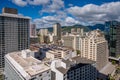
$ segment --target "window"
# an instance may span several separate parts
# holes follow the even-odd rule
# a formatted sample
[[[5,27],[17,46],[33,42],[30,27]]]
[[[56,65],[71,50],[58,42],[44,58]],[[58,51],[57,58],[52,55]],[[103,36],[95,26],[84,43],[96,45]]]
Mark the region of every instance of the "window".
[[[46,72],[49,73],[49,71]]]
[[[35,80],[37,78],[35,77],[31,79],[29,80]]]
[[[41,74],[38,76],[41,77],[43,75]]]

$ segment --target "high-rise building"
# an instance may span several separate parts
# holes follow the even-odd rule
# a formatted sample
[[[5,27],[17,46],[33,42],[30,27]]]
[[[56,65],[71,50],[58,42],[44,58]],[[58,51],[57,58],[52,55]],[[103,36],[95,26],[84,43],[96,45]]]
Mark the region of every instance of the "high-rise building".
[[[40,39],[40,43],[44,43],[49,42],[48,31],[48,29],[47,29],[43,28],[45,29],[40,29],[38,33]]]
[[[96,61],[97,65],[97,69],[99,70],[103,68],[108,62],[108,44],[106,40],[105,39],[103,32],[102,32],[99,30],[96,30],[86,33],[86,35],[82,37],[80,41],[81,41],[81,50],[80,48],[81,53],[81,57],[85,57],[92,60]]]
[[[109,22],[105,22],[105,28],[106,38],[108,41],[109,48],[109,52],[110,54],[109,55],[113,57],[119,57],[120,55],[120,48],[119,50],[120,46],[120,22],[114,21],[107,21]]]
[[[45,64],[39,60],[36,59],[29,54],[32,53],[28,50],[21,50],[23,51],[12,52],[6,55],[5,56],[5,80],[51,80],[51,72],[50,67]]]
[[[95,61],[89,60],[85,58],[82,58],[79,56],[66,60],[56,60],[52,61],[51,68],[51,72],[52,70],[53,75],[51,75],[53,79],[51,80],[96,80],[97,78],[97,71],[95,67],[96,67],[96,65]]]
[[[56,23],[53,27],[53,32],[56,37],[57,35],[57,40],[61,40],[61,25],[58,23]]]
[[[3,8],[3,12],[4,13],[0,14],[0,68],[3,68],[4,66],[4,58],[5,54],[6,54],[13,51],[21,50],[29,48],[29,28],[30,18],[28,17],[21,16],[17,14],[14,14],[18,12],[17,11],[16,9]],[[16,12],[13,12],[14,11]],[[7,12],[9,13],[6,13]]]
[[[42,35],[47,36],[48,34],[48,29],[44,28],[42,29],[40,29],[38,33],[40,36],[44,36]]]
[[[36,29],[36,25],[34,24],[30,24],[30,37],[36,37],[37,35]]]
[[[49,33],[48,36],[51,43],[53,42],[54,34],[53,33]]]

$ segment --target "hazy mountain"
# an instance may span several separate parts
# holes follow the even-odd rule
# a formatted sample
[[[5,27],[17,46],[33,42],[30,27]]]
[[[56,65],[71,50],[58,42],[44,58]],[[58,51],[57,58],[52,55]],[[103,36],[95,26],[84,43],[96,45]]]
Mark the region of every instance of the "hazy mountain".
[[[62,26],[62,31],[64,32],[65,31],[70,32],[72,28],[83,28],[85,32],[86,31],[87,32],[92,30],[99,29],[102,31],[104,31],[105,27],[105,25],[103,24],[96,24],[92,26],[86,26],[75,24],[77,25],[69,26]],[[53,27],[48,27],[50,28],[47,28],[49,32],[53,32]],[[40,29],[37,29],[38,32]]]
[[[104,31],[105,27],[105,25],[103,24],[96,24],[92,26],[88,26],[88,27],[90,30],[101,29],[99,30]]]

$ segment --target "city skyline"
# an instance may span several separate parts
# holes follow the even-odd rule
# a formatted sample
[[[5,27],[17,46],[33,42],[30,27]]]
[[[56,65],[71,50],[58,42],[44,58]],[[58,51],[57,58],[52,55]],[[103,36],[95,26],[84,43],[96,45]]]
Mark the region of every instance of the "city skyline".
[[[0,49],[0,60],[1,62],[0,67],[1,69],[0,78],[7,80],[14,80],[18,79],[25,80],[74,80],[95,80],[99,79],[108,80],[112,79],[119,80],[120,74],[119,76],[120,71],[119,60],[119,50],[116,48],[119,48],[119,39],[120,35],[115,33],[119,33],[119,28],[120,24],[110,23],[106,25],[105,26],[107,37],[104,32],[98,29],[90,31],[86,31],[85,32],[83,28],[71,28],[70,32],[66,30],[67,31],[62,31],[62,27],[60,23],[56,23],[53,27],[53,31],[49,33],[48,29],[41,29],[38,31],[40,32],[36,31],[36,24],[32,26],[31,24],[30,26],[30,17],[20,15],[17,9],[6,7],[2,9],[2,14],[0,14]],[[115,50],[118,55],[118,57],[116,57],[108,55],[110,50],[112,53],[112,55]],[[107,7],[109,5],[105,4],[100,8]],[[116,46],[112,44],[116,42],[117,46]],[[31,32],[34,37],[30,36]],[[37,37],[36,36],[36,32],[38,33]],[[111,40],[107,41],[106,38]],[[114,2],[114,3],[118,3],[119,5],[119,2]],[[112,6],[112,2],[109,6],[111,6]],[[109,43],[110,41],[110,46],[108,45]],[[13,73],[11,74],[8,73]]]
[[[120,11],[119,7],[120,5],[120,1],[118,0],[99,0],[101,1],[95,0],[83,0],[85,1],[79,0],[45,0],[1,0],[0,3],[0,11],[2,11],[2,8],[5,7],[9,7],[18,9],[19,12],[17,13],[20,15],[28,16],[31,17],[31,22],[37,24],[37,28],[41,28],[52,27],[53,24],[57,22],[61,23],[62,26],[67,26],[76,24],[91,25],[89,24],[104,23],[105,21],[112,20],[116,20],[120,21]]]

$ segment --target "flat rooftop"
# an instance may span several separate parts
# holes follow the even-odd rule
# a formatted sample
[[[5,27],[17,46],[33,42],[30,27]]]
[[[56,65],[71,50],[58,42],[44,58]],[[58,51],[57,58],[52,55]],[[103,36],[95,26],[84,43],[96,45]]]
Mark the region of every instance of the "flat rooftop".
[[[74,57],[70,60],[75,61],[77,62],[75,63],[81,63],[88,64],[92,64],[96,63],[96,62],[86,58],[78,56],[77,56],[75,57]]]
[[[59,67],[55,69],[57,69],[57,70],[64,74],[66,74],[68,70],[69,69],[66,69],[62,67]]]
[[[57,70],[64,74],[70,69],[74,67],[75,66],[71,66],[76,64],[79,65],[79,68],[86,65],[90,65],[95,63],[96,62],[85,58],[80,58],[82,57],[78,56],[73,58],[65,60],[64,59],[62,60],[67,66],[67,68],[63,68],[62,66],[58,67],[56,67]]]
[[[32,77],[33,76],[48,70],[51,69],[49,67],[40,61],[36,59],[31,56],[24,58],[22,57],[21,52],[14,52],[7,54],[7,56],[6,56],[8,60],[12,63],[14,67],[20,66],[23,70],[23,71],[27,72],[25,73]],[[22,72],[21,73],[22,75]]]
[[[85,64],[92,64],[96,63],[96,62],[89,59],[78,56],[74,57],[70,59],[65,60],[63,59],[62,61],[67,64],[69,65],[73,63],[74,61],[75,63],[76,64],[80,64],[78,63]]]
[[[49,50],[48,53],[55,54],[62,54],[63,52],[64,51],[56,50]]]
[[[30,17],[17,14],[4,13],[0,14],[0,16],[8,17],[17,18],[30,19],[32,19]]]
[[[50,45],[45,45],[47,44],[43,45],[40,45],[40,48],[46,51],[50,50],[53,51],[61,51],[68,52],[73,50],[74,49],[62,46]]]
[[[100,70],[100,74],[101,73],[106,75],[111,74],[115,71],[115,65],[114,65],[109,62],[110,63],[108,63]]]

